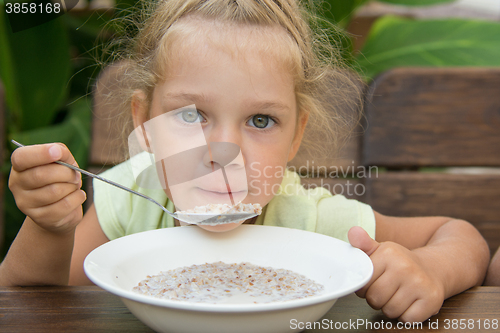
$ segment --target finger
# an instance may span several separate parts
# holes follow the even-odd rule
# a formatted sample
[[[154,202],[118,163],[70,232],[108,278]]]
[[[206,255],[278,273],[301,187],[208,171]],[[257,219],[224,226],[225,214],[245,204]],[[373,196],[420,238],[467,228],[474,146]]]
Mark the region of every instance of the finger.
[[[61,161],[75,166],[78,167],[78,164],[74,158],[74,157],[69,149],[65,144],[61,143],[57,142],[59,143],[55,143],[61,150],[62,153],[60,159],[59,157],[59,161]],[[55,151],[55,149],[52,150]]]
[[[391,299],[393,299],[394,295],[397,294],[401,286],[397,281],[397,279],[395,279],[387,273],[385,273],[371,284],[371,286],[366,290],[365,297],[368,304],[373,308],[377,310],[384,308]]]
[[[351,245],[362,250],[364,252],[370,257],[376,250],[380,244],[370,237],[366,231],[362,227],[356,226],[351,228],[348,232],[348,238]]]
[[[413,299],[416,299],[404,312],[399,318],[402,321],[408,322],[409,321],[423,321],[427,319],[433,315],[436,315],[440,310],[443,304],[444,299],[443,292],[438,289],[434,288],[426,288],[424,289],[420,289],[421,293],[416,295]]]
[[[35,208],[30,210],[30,214],[26,214],[29,216],[36,222],[45,226],[45,227],[60,228],[72,214],[75,209],[81,209],[82,204],[86,199],[86,193],[82,190],[76,190],[57,202],[51,204],[46,206]]]
[[[426,320],[432,316],[438,313],[442,305],[443,304],[433,304],[423,299],[417,299],[399,316],[399,320],[405,322],[421,322]]]
[[[50,184],[59,183],[81,184],[81,174],[67,167],[54,163],[31,168],[19,173],[12,172],[11,176],[13,181],[24,190],[30,190],[40,188]]]
[[[68,149],[64,144],[58,143],[53,143],[51,144],[47,144],[27,146],[18,148],[12,153],[11,158],[12,166],[14,170],[20,172],[33,167],[46,164],[52,163],[58,160],[60,160],[76,166],[76,162]]]
[[[59,201],[70,194],[80,189],[81,184],[60,183],[53,183],[37,189],[26,191],[26,192],[23,198],[24,202],[17,203],[19,206],[25,209],[29,209],[34,208],[50,205]]]
[[[372,276],[370,280],[367,284],[357,291],[356,290],[356,294],[358,297],[365,298],[368,291],[376,281],[382,277],[385,274],[386,270],[386,263],[384,258],[380,258],[376,256],[372,256],[371,259],[372,259],[373,267],[373,272]]]
[[[401,316],[408,309],[415,303],[416,299],[413,291],[407,288],[401,287],[392,296],[381,309],[386,316],[390,318],[397,318]]]

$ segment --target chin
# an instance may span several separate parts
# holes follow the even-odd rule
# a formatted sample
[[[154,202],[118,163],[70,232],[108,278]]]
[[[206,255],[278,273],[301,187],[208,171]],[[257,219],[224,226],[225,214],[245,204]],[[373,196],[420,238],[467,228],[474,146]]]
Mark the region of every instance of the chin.
[[[234,223],[228,223],[211,226],[209,225],[198,225],[198,227],[199,227],[212,232],[224,232],[232,230],[236,228],[241,225],[244,221],[243,219],[242,221],[241,221]]]

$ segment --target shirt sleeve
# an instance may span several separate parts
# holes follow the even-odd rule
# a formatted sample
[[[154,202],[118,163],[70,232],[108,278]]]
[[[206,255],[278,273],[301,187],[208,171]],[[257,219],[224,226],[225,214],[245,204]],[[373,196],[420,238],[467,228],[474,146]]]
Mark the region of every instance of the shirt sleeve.
[[[375,236],[375,217],[372,208],[368,205],[352,199],[348,199],[341,195],[333,195],[327,190],[321,187],[306,190],[300,183],[300,178],[296,173],[288,172],[285,176],[280,191],[265,208],[262,215],[257,220],[256,224],[288,227],[321,233],[348,242],[347,233],[352,226],[361,226],[373,239]]]
[[[130,193],[93,178],[93,194],[94,204],[100,226],[105,234],[110,240],[121,237],[125,235],[126,225],[124,221],[130,214],[131,200]],[[125,186],[129,185],[126,181],[128,173],[126,166],[122,163],[102,173],[101,176],[108,179]]]
[[[341,195],[336,195],[319,200],[317,205],[318,209],[316,232],[334,237],[348,242],[347,232],[354,226],[360,226],[373,238],[375,238],[375,217],[372,208],[368,205],[352,199],[348,199]]]
[[[96,179],[93,180],[94,196],[94,203],[99,223],[104,233],[110,240],[134,233],[161,228],[174,227],[174,219],[155,204],[145,199],[126,191]],[[131,189],[144,194],[173,211],[174,207],[173,203],[168,199],[163,189],[148,189],[138,186],[128,160],[100,174],[106,178]]]

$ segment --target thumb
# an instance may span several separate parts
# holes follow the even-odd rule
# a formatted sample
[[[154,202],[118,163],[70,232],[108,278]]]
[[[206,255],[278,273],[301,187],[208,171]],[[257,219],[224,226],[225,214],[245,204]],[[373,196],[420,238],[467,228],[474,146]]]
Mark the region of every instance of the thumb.
[[[354,247],[358,248],[364,252],[369,256],[378,248],[380,244],[369,236],[367,232],[363,228],[356,226],[351,228],[348,232],[348,237],[350,244]]]

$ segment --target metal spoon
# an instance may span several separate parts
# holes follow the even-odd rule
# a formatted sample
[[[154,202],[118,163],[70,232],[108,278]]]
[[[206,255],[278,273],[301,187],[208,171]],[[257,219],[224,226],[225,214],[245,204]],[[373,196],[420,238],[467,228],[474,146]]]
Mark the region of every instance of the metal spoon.
[[[208,225],[216,225],[220,224],[233,223],[251,218],[258,214],[252,213],[237,213],[221,214],[199,213],[173,213],[171,212],[161,204],[150,197],[126,187],[122,185],[87,171],[61,161],[56,161],[54,162],[65,166],[81,173],[109,184],[139,196],[159,206],[164,211],[171,216],[181,221],[191,224]],[[24,147],[24,145],[14,140],[10,141],[18,147]]]

